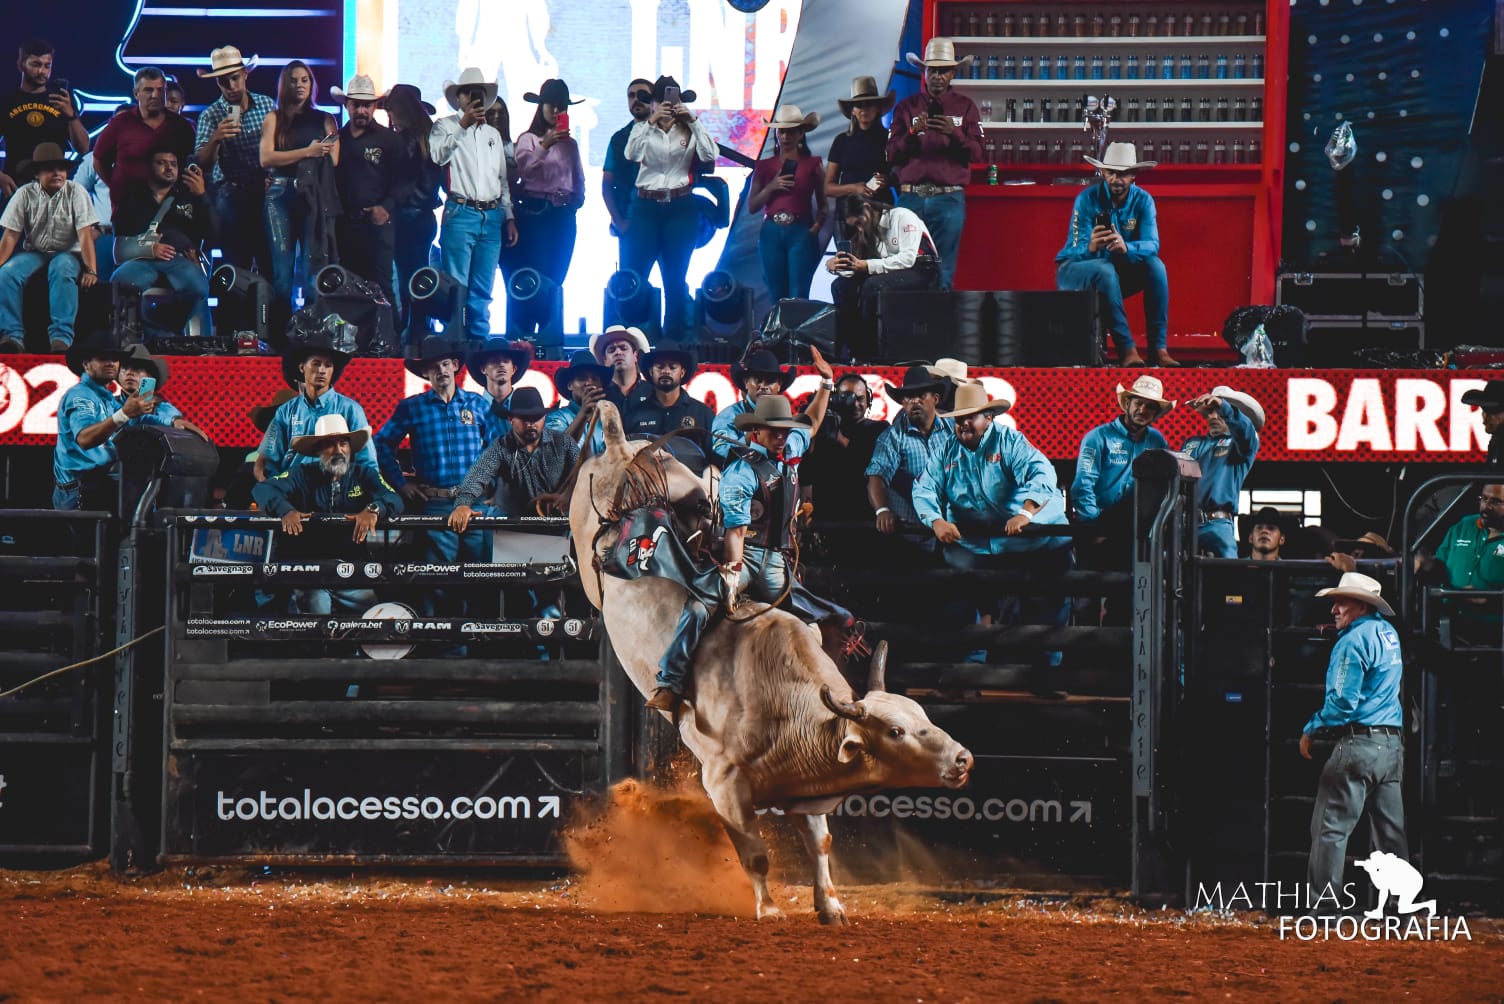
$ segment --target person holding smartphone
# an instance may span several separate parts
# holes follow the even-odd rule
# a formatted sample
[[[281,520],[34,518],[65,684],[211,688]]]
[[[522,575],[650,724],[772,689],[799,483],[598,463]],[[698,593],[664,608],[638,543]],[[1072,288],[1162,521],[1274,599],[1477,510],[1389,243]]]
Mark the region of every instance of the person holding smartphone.
[[[773,142],[773,155],[758,162],[753,171],[747,210],[764,214],[759,244],[764,279],[772,304],[789,297],[807,298],[820,253],[817,237],[826,219],[823,169],[821,159],[811,153],[805,137],[819,125],[818,113],[805,114],[796,105],[779,106],[769,124]]]
[[[579,146],[570,131],[569,106],[584,102],[571,100],[569,85],[561,79],[548,79],[537,92],[524,94],[524,100],[538,106],[528,128],[516,140],[516,158],[519,183],[513,199],[519,222],[519,241],[515,259],[517,267],[532,267],[561,286],[569,269],[577,234],[575,217],[585,198],[585,176]]]
[[[276,109],[272,97],[249,90],[248,75],[258,62],[255,55],[246,60],[234,45],[214,49],[209,56],[210,67],[198,71],[199,78],[212,79],[220,94],[200,115],[197,122],[195,160],[211,182],[211,203],[213,208],[214,240],[228,262],[246,270],[258,261],[262,272],[270,275],[271,265],[266,247],[263,205],[267,186],[267,173],[260,163],[260,142],[265,117]]]
[[[830,200],[852,195],[873,196],[889,187],[890,168],[886,151],[890,134],[881,117],[894,107],[896,96],[891,92],[884,95],[879,92],[875,78],[870,76],[853,77],[849,99],[838,99],[838,106],[849,121],[847,128],[832,140],[825,167],[825,194]],[[822,247],[828,242],[830,225],[821,231],[827,240],[819,242]]]
[[[0,201],[14,193],[17,187],[31,179],[15,177],[21,164],[39,144],[51,142],[61,146],[70,145],[81,154],[86,154],[90,147],[89,135],[81,122],[67,79],[52,77],[55,50],[51,43],[38,38],[30,38],[18,47],[17,64],[21,75],[18,89],[0,97],[0,139],[4,140],[5,158],[0,169]]]
[[[399,206],[409,197],[417,178],[405,166],[408,149],[396,132],[374,118],[380,98],[370,77],[363,75],[352,76],[345,91],[332,86],[330,98],[345,105],[348,121],[338,134],[343,156],[335,171],[341,209],[337,230],[341,264],[379,287],[396,314],[392,277],[396,243],[395,217]]]
[[[965,215],[964,186],[970,181],[970,165],[983,159],[983,139],[978,108],[974,101],[950,86],[957,73],[971,64],[972,54],[958,60],[952,40],[936,36],[927,43],[923,59],[909,52],[906,60],[924,73],[924,89],[898,103],[894,110],[887,152],[899,193],[897,205],[920,216],[932,235],[938,253],[940,288],[952,289]]]
[[[1150,364],[1172,368],[1181,365],[1167,353],[1168,282],[1165,267],[1160,258],[1156,208],[1153,198],[1135,184],[1137,172],[1155,167],[1156,161],[1139,161],[1134,143],[1110,143],[1100,160],[1089,156],[1083,159],[1098,169],[1102,182],[1085,188],[1075,199],[1067,242],[1057,255],[1057,287],[1062,290],[1095,290],[1103,294],[1108,304],[1109,334],[1125,367],[1144,366],[1145,362],[1135,345],[1124,306],[1124,298],[1142,292]]]
[[[626,145],[625,157],[639,164],[636,196],[629,211],[623,266],[646,280],[655,262],[659,267],[664,297],[663,337],[669,341],[685,341],[688,328],[689,294],[685,279],[699,232],[700,213],[692,194],[698,165],[713,165],[718,152],[716,142],[687,106],[696,100],[696,92],[683,90],[672,76],[661,76],[653,83],[653,110],[647,119],[634,124]]]
[[[173,149],[178,155],[180,164],[185,163],[194,149],[194,129],[184,118],[167,110],[165,103],[166,78],[162,69],[147,65],[136,71],[134,81],[135,106],[114,116],[96,138],[93,151],[96,172],[110,189],[114,209],[118,211],[122,194],[136,184],[147,183],[151,175],[151,156],[156,149]]]
[[[870,359],[875,353],[878,298],[882,289],[938,289],[940,281],[940,263],[935,250],[935,243],[919,214],[901,207],[891,207],[883,200],[848,195],[837,202],[846,241],[838,242],[838,252],[827,261],[827,270],[837,276],[832,285],[832,296],[837,312],[837,333],[839,342],[855,359]]]
[[[150,180],[130,186],[121,196],[114,218],[118,244],[115,257],[121,262],[110,280],[144,290],[165,284],[192,304],[193,313],[199,318],[198,334],[206,338],[213,332],[208,304],[209,286],[201,248],[208,235],[209,215],[202,169],[192,161],[180,174],[178,152],[168,147],[152,151]]]

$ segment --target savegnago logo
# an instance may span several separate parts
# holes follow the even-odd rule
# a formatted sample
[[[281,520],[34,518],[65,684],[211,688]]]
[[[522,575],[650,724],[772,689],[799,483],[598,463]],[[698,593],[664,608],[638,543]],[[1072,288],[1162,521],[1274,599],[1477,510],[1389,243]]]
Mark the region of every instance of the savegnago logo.
[[[1466,917],[1438,916],[1436,899],[1418,901],[1425,878],[1407,860],[1391,853],[1375,851],[1366,859],[1355,862],[1366,873],[1377,894],[1377,906],[1356,914],[1363,891],[1352,881],[1337,889],[1329,884],[1318,888],[1302,882],[1263,881],[1237,884],[1228,889],[1221,881],[1210,886],[1199,882],[1192,909],[1260,911],[1277,915],[1279,938],[1306,941],[1439,941],[1472,940]]]

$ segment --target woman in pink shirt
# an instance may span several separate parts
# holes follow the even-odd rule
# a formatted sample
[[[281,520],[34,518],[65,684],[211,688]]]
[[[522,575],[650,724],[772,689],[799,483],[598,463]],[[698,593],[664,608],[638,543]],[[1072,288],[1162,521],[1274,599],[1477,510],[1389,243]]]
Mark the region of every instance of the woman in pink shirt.
[[[811,153],[805,138],[819,123],[818,113],[803,114],[797,106],[787,105],[777,109],[769,124],[775,138],[773,156],[759,161],[753,171],[748,207],[749,212],[762,212],[764,218],[758,244],[769,297],[774,304],[785,298],[806,298],[821,254],[817,238],[826,216],[822,160]]]
[[[518,184],[513,196],[520,240],[512,258],[517,268],[532,267],[561,286],[569,269],[576,238],[576,214],[584,200],[584,172],[578,145],[569,132],[568,109],[572,103],[568,86],[562,79],[548,79],[536,94],[524,94],[524,100],[539,105],[530,125],[515,143]]]

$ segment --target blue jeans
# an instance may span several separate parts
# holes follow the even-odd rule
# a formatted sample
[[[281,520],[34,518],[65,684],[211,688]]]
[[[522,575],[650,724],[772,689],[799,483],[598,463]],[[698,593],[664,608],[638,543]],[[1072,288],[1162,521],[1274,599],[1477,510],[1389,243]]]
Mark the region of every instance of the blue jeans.
[[[291,304],[293,300],[295,264],[299,255],[306,255],[306,249],[300,247],[306,212],[297,196],[293,178],[275,178],[265,194],[264,213],[266,237],[271,265],[271,280],[278,296],[284,304]],[[307,272],[307,264],[305,260],[303,271]]]
[[[200,318],[202,335],[206,337],[212,334],[212,323],[207,302],[209,291],[208,281],[201,266],[185,256],[180,255],[170,260],[140,259],[124,262],[113,274],[110,281],[128,285],[144,290],[165,284],[183,297],[194,301],[193,313]]]
[[[471,339],[483,340],[489,337],[492,291],[502,245],[504,218],[501,208],[484,211],[450,201],[445,204],[440,235],[443,271],[467,287],[466,336]]]
[[[1032,572],[1043,575],[1063,575],[1075,566],[1069,545],[1011,553],[980,555],[954,543],[942,547],[942,558],[947,566],[964,571],[983,569],[1007,569]],[[1067,596],[1031,594],[1003,597],[1000,614],[1004,625],[1022,624],[1062,626],[1069,622],[1070,600]],[[976,621],[977,609],[973,602],[964,600],[948,603],[944,620],[957,628]],[[1059,667],[1062,661],[1062,652],[1055,650],[1038,653],[1032,660],[1037,666]],[[980,612],[989,613],[992,609],[984,606]]]
[[[934,242],[940,262],[941,289],[952,290],[965,215],[964,192],[950,192],[925,198],[911,193],[900,194],[898,205],[916,213],[924,222]]]
[[[1095,290],[1103,294],[1108,302],[1111,338],[1120,353],[1134,346],[1124,306],[1124,299],[1142,291],[1148,348],[1155,350],[1166,348],[1168,305],[1168,280],[1163,262],[1155,255],[1141,262],[1132,262],[1119,257],[1061,263],[1057,271],[1057,288],[1064,290]]]
[[[269,268],[269,259],[265,246],[266,227],[263,205],[267,193],[263,179],[259,176],[238,182],[225,181],[216,185],[211,192],[216,243],[227,262],[247,270],[255,260],[263,272]]]
[[[820,258],[815,236],[807,229],[810,221],[806,220],[785,225],[764,219],[759,238],[759,248],[763,273],[770,301],[774,304],[786,298],[808,299],[811,282]]]
[[[1338,740],[1322,771],[1310,825],[1311,847],[1306,881],[1318,895],[1328,884],[1339,893],[1342,888],[1347,840],[1367,809],[1370,829],[1370,851],[1386,851],[1408,860],[1408,845],[1405,831],[1402,784],[1403,772],[1403,747],[1400,735],[1347,736]]]
[[[23,251],[13,255],[0,269],[0,335],[24,340],[22,317],[22,289],[28,278],[38,269],[46,265],[48,272],[49,300],[49,338],[70,344],[74,337],[74,325],[79,299],[78,279],[82,268],[81,259],[73,252],[49,254],[32,251]]]
[[[682,197],[665,203],[639,197],[634,199],[629,211],[629,227],[626,235],[623,267],[635,272],[644,282],[648,281],[653,265],[658,264],[664,303],[664,315],[661,331],[666,341],[685,341],[689,300],[686,276],[699,231],[699,210],[694,197]]]
[[[1197,542],[1199,551],[1214,557],[1225,558],[1236,558],[1238,549],[1233,519],[1210,519],[1198,526]]]
[[[490,530],[472,529],[461,535],[449,530],[424,530],[424,561],[434,563],[485,562],[490,560]],[[425,614],[433,615],[464,614],[467,608],[465,589],[435,588],[424,595],[422,604]],[[455,507],[452,499],[428,499],[424,505],[420,515],[447,517]],[[481,611],[470,609],[471,616],[483,615]],[[494,600],[492,608],[489,615],[495,614]]]

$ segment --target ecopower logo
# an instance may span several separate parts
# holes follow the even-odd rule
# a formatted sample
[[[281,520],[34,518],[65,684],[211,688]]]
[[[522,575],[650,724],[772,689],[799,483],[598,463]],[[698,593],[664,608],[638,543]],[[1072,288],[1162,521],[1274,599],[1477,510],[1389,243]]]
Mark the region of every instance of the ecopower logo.
[[[1376,851],[1356,864],[1363,869],[1377,894],[1377,906],[1357,914],[1360,892],[1356,883],[1345,883],[1339,890],[1330,885],[1314,889],[1305,883],[1273,882],[1239,883],[1229,889],[1221,881],[1210,886],[1199,882],[1192,909],[1259,911],[1277,916],[1280,940],[1315,941],[1473,941],[1466,917],[1438,916],[1436,899],[1419,900],[1425,877],[1406,860],[1391,853]]]

